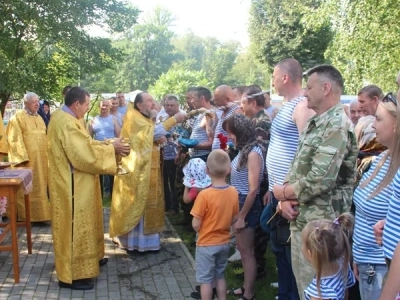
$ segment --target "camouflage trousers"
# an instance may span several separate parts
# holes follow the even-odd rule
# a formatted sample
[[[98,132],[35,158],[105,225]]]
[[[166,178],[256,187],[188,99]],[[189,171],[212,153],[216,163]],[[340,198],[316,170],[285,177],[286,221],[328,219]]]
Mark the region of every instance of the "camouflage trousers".
[[[301,300],[305,300],[304,291],[309,285],[312,281],[315,274],[315,271],[310,263],[305,258],[302,253],[302,248],[301,231],[291,230],[291,245],[292,267],[293,273],[295,276],[296,281],[299,294]]]

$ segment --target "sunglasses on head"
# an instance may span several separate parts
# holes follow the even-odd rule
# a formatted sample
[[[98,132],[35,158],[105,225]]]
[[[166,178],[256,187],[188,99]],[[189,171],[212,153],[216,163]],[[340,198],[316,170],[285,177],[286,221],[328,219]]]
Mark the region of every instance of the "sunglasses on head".
[[[392,92],[390,92],[386,94],[382,100],[382,102],[391,102],[397,106],[397,103],[396,98]]]

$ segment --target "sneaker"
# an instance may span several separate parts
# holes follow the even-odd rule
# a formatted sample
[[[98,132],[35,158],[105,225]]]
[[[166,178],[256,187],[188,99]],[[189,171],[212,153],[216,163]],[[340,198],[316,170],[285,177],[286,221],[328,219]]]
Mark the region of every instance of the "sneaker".
[[[279,286],[278,282],[274,282],[276,283],[271,283],[270,286],[276,288],[280,287]]]
[[[235,253],[231,256],[228,258],[228,262],[238,261],[241,260],[241,256],[239,250],[235,249]]]

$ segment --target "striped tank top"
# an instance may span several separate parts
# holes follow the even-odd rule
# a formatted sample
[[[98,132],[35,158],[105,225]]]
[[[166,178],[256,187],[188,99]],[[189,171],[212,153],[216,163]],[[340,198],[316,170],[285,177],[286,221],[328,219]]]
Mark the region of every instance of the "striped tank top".
[[[323,277],[320,280],[320,286],[319,284],[320,294],[318,291],[317,281],[315,276],[310,284],[304,291],[305,300],[310,300],[311,297],[319,299],[341,300],[345,299],[346,290],[352,286],[356,283],[354,274],[351,269],[349,264],[348,266],[347,275],[347,279],[346,284],[343,278],[341,270],[334,275]]]
[[[243,195],[247,195],[249,190],[248,174],[248,170],[247,166],[240,170],[238,170],[239,161],[241,156],[241,152],[240,150],[238,154],[231,163],[231,175],[230,179],[231,181],[231,185],[235,187],[238,191],[239,193]],[[259,186],[260,185],[263,179],[264,169],[264,157],[261,148],[257,146],[255,146],[251,151],[251,152],[255,152],[259,154],[261,158],[262,162],[262,163],[260,171]],[[259,193],[259,189],[257,193],[258,195]]]
[[[284,104],[274,119],[271,126],[271,134],[270,141],[267,153],[266,165],[269,181],[269,190],[272,190],[274,184],[283,184],[285,177],[287,174],[291,163],[297,150],[299,135],[297,127],[293,120],[293,113],[294,109],[299,102],[305,98],[302,97],[298,97]]]
[[[92,128],[95,140],[102,141],[105,139],[114,138],[115,136],[114,120],[114,116],[112,115],[107,116],[109,117],[104,117],[96,116],[93,121]]]
[[[220,142],[217,136],[222,133],[223,135],[227,136],[227,133],[224,129],[223,131],[222,125],[225,119],[226,119],[232,115],[237,108],[238,110],[239,106],[237,105],[233,105],[226,113],[224,117],[223,115],[219,117],[218,122],[216,126],[214,138],[212,146],[212,150],[219,149],[220,149]],[[228,141],[232,142],[231,140]]]
[[[385,264],[383,249],[375,241],[373,226],[380,220],[385,219],[388,209],[389,201],[393,191],[391,183],[387,186],[377,195],[372,198],[370,196],[383,179],[388,170],[390,162],[389,157],[384,163],[377,174],[367,186],[363,188],[359,187],[364,181],[371,176],[379,163],[385,155],[387,151],[385,151],[376,158],[368,171],[363,176],[360,184],[355,191],[353,197],[353,201],[356,207],[355,222],[353,238],[353,254],[355,263]]]
[[[190,138],[198,141],[198,145],[208,141],[209,140],[208,135],[205,128],[201,128],[200,126],[201,122],[205,116],[206,115],[202,114],[197,117],[194,123],[192,131]],[[190,157],[196,157],[208,155],[211,151],[212,150],[199,150],[191,148],[190,147],[189,152]]]
[[[388,212],[386,216],[386,222],[384,226],[383,239],[383,249],[385,257],[389,259],[393,258],[394,251],[396,247],[400,240],[400,217],[399,213],[400,209],[400,168],[392,182],[393,191],[389,204]]]

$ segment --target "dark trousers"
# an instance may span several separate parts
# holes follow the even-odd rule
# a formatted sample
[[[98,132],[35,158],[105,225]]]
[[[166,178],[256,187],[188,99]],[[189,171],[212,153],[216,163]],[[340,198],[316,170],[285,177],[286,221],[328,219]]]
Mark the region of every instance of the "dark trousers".
[[[180,211],[179,210],[179,205],[177,202],[175,187],[176,171],[176,166],[174,162],[174,160],[164,160],[163,169],[164,192],[165,205],[165,209],[166,211],[173,210],[176,212]]]
[[[101,192],[101,196],[103,197],[105,191],[109,192],[112,195],[114,179],[114,176],[110,175],[101,175],[99,176],[100,180]]]
[[[278,272],[278,286],[279,284],[278,293],[278,300],[300,300],[295,277],[292,270],[291,263],[291,246],[282,245],[278,244],[271,238],[270,243],[271,248],[276,257],[276,261]],[[271,236],[275,233],[271,232]]]
[[[176,177],[175,184],[177,200],[177,203],[181,205],[181,208],[183,212],[183,219],[182,223],[189,225],[191,225],[192,221],[192,217],[190,214],[190,212],[193,206],[193,202],[189,203],[184,203],[183,200],[184,189],[185,187],[183,184],[184,175],[183,171],[183,167],[186,165],[189,160],[189,155],[182,154],[180,164],[177,166],[176,171]]]
[[[265,271],[266,263],[265,255],[268,243],[269,238],[269,234],[263,231],[261,225],[258,225],[255,229],[254,248],[254,252],[257,265],[257,273],[261,273]],[[260,188],[260,197],[256,198],[256,201],[258,198],[261,203],[261,207],[263,207],[263,196],[265,195],[266,189]]]

